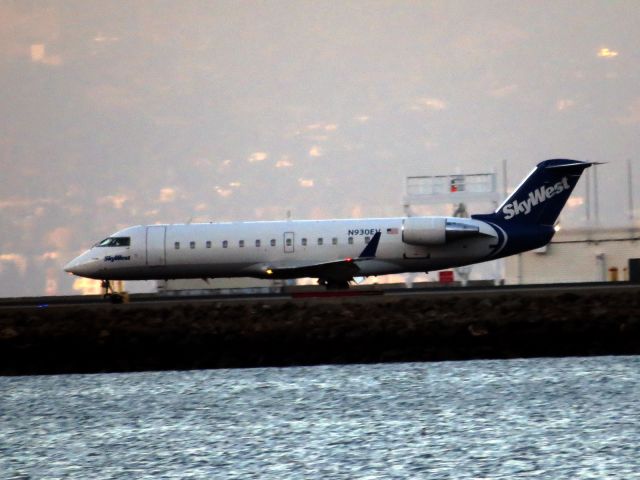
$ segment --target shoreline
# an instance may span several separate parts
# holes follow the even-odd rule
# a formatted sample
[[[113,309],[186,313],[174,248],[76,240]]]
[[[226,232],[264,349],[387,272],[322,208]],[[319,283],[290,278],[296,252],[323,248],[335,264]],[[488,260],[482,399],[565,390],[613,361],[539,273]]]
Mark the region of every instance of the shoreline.
[[[640,287],[623,291],[546,293],[529,294],[525,292],[459,295],[453,292],[436,296],[386,297],[349,297],[338,300],[301,300],[222,302],[213,300],[204,302],[183,301],[169,304],[84,305],[50,308],[16,308],[0,310],[0,375],[22,375],[294,366],[305,365],[400,362],[513,358],[640,354]]]

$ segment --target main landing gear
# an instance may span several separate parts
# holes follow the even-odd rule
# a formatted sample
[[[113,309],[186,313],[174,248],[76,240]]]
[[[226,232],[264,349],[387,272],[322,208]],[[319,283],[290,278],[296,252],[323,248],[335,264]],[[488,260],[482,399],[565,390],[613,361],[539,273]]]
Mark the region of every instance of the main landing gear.
[[[101,282],[101,286],[104,291],[103,296],[104,299],[109,301],[114,304],[119,304],[123,303],[124,299],[123,295],[114,291],[111,285],[109,280],[104,280]]]
[[[321,285],[325,286],[327,290],[345,290],[349,289],[349,281],[340,281],[323,279],[319,279],[318,282]]]

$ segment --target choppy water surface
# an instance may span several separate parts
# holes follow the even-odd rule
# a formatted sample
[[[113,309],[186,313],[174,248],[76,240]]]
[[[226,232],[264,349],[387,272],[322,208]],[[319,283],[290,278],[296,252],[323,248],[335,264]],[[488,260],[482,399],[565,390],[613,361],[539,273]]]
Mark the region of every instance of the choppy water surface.
[[[640,357],[602,357],[594,358],[545,359],[315,367],[295,368],[0,378],[0,478],[239,478],[428,478],[432,479],[525,478],[640,478]]]

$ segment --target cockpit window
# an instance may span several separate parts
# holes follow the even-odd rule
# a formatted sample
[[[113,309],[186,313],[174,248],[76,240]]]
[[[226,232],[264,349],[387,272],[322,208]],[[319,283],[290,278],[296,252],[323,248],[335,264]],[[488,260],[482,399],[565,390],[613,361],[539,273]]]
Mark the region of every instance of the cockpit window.
[[[109,237],[95,245],[98,247],[115,247],[130,246],[130,237]]]

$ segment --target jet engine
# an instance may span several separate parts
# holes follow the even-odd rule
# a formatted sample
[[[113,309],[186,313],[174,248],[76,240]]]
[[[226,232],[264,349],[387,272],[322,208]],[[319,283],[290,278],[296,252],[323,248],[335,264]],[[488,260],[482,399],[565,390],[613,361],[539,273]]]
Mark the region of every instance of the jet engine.
[[[421,246],[434,245],[442,245],[448,242],[460,239],[467,238],[479,235],[479,226],[457,221],[453,219],[445,217],[407,217],[403,221],[402,241],[408,244]]]
[[[402,238],[403,242],[413,245],[443,245],[446,241],[446,217],[409,217],[404,219],[403,224]]]

